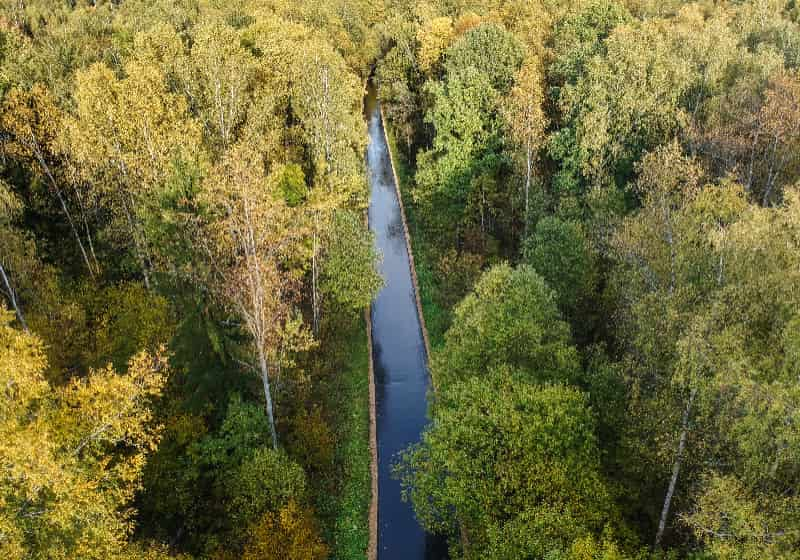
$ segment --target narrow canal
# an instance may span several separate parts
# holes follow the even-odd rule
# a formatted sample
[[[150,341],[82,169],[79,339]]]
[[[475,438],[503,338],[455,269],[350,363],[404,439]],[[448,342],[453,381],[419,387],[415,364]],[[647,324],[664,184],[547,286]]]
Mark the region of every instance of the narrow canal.
[[[410,504],[402,501],[400,483],[390,475],[399,452],[418,440],[427,420],[427,406],[426,397],[429,385],[427,357],[418,316],[402,220],[379,106],[371,85],[365,106],[369,127],[367,162],[371,193],[369,212],[369,224],[376,237],[376,243],[383,256],[381,271],[385,284],[372,306],[371,315],[376,397],[378,467],[378,560],[438,560],[446,557],[440,540],[427,535],[417,522]]]

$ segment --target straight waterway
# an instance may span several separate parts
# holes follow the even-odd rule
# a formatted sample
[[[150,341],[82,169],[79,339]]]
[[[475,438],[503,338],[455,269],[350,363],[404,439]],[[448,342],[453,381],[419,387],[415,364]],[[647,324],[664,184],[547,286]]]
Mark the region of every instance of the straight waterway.
[[[402,501],[399,481],[392,477],[392,468],[399,452],[420,439],[420,435],[427,422],[427,394],[430,382],[427,366],[427,358],[417,308],[400,208],[380,111],[372,85],[364,106],[369,127],[367,162],[371,193],[369,212],[369,223],[382,256],[381,273],[386,284],[371,307],[373,352],[376,398],[378,469],[378,560],[439,560],[447,557],[441,540],[426,534],[415,518],[411,504]]]

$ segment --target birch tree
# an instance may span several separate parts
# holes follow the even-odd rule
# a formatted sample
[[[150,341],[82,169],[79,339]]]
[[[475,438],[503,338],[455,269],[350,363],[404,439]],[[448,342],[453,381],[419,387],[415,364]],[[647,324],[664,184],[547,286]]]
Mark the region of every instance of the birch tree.
[[[236,145],[210,173],[201,202],[210,211],[206,228],[208,239],[204,242],[212,271],[213,287],[231,311],[239,318],[251,341],[256,364],[262,382],[273,447],[278,447],[274,407],[274,377],[284,352],[308,348],[309,340],[294,306],[298,292],[299,272],[288,267],[287,263],[306,233],[283,199],[278,178],[265,173],[265,164],[259,155],[246,145]]]
[[[534,176],[538,152],[543,142],[545,130],[549,124],[543,109],[544,98],[542,74],[540,62],[536,58],[526,60],[515,77],[514,85],[504,105],[506,122],[514,142],[521,150],[524,163],[524,229],[526,234],[530,217],[530,191]]]
[[[35,261],[34,252],[34,245],[25,232],[15,227],[14,222],[19,216],[21,209],[21,202],[10,190],[7,184],[0,180],[0,282],[0,289],[24,330],[28,333],[28,327],[18,294],[18,286],[14,280],[14,274],[24,275]]]
[[[85,558],[89,560],[134,558],[127,541],[132,529],[134,510],[131,506],[145,460],[158,441],[160,427],[153,420],[152,401],[161,394],[168,371],[163,351],[150,355],[141,352],[129,362],[127,374],[121,376],[110,367],[94,370],[85,378],[74,378],[64,386],[53,387],[45,379],[46,359],[40,338],[11,327],[5,312],[0,327],[0,381],[5,389],[0,409],[2,476],[0,480],[0,548],[14,560],[25,558]]]
[[[643,208],[623,224],[614,241],[616,257],[621,264],[620,289],[620,334],[638,358],[629,379],[632,397],[629,406],[629,414],[642,420],[631,425],[627,443],[634,453],[643,453],[640,462],[662,461],[661,474],[666,470],[668,482],[658,517],[655,544],[660,546],[683,465],[697,388],[679,381],[676,370],[680,353],[678,343],[687,334],[687,325],[695,310],[694,305],[712,283],[713,275],[706,266],[707,255],[695,251],[686,217],[687,209],[699,192],[703,174],[696,161],[683,156],[678,145],[673,143],[646,156],[640,167],[640,175],[634,190],[642,198]],[[630,472],[630,478],[643,475],[658,489],[662,485],[651,478],[652,474]]]
[[[213,20],[202,24],[196,28],[191,52],[185,57],[181,68],[183,88],[190,105],[200,118],[209,141],[224,150],[236,140],[237,129],[244,123],[251,104],[257,67],[255,57],[242,47],[239,32],[220,21]]]
[[[77,107],[75,117],[70,119],[65,130],[65,139],[69,152],[81,174],[96,190],[99,198],[105,201],[115,219],[113,230],[116,238],[123,246],[131,244],[145,283],[149,289],[153,270],[159,266],[149,241],[144,222],[149,209],[156,203],[159,189],[170,175],[174,161],[195,161],[199,141],[199,127],[188,116],[186,103],[182,96],[169,92],[162,71],[156,67],[133,61],[126,65],[126,77],[120,79],[104,64],[96,64],[78,73],[75,96]]]
[[[310,213],[312,242],[311,261],[312,326],[315,334],[319,332],[322,309],[320,285],[321,261],[321,242],[331,223],[334,209],[350,205],[361,206],[366,199],[366,184],[363,163],[363,154],[366,147],[366,130],[360,110],[362,89],[356,77],[348,72],[341,57],[326,44],[315,40],[304,42],[296,62],[291,93],[292,107],[300,120],[306,142],[311,151],[314,173],[309,182],[310,190],[306,207]]]
[[[14,88],[5,97],[0,118],[0,128],[8,135],[9,141],[5,142],[4,148],[12,156],[28,161],[35,176],[41,177],[48,186],[48,190],[56,199],[78,247],[83,262],[90,275],[94,275],[98,270],[98,264],[92,252],[91,259],[68,205],[62,180],[57,179],[59,153],[58,138],[64,118],[46,89],[38,83],[29,92]],[[91,239],[87,224],[86,229],[87,241],[91,246]],[[85,223],[86,217],[82,212],[81,216]]]

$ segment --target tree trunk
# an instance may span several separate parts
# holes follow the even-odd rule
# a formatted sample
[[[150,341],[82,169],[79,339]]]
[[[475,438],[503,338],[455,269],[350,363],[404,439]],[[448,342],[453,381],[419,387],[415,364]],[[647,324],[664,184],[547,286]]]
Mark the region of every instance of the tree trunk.
[[[92,237],[86,215],[87,211],[80,191],[76,185],[74,188],[76,197],[80,208],[81,218],[87,238],[87,243],[93,266],[96,273],[100,274],[100,266],[94,249]]]
[[[149,292],[151,289],[151,285],[147,263],[140,244],[137,228],[127,202],[123,199],[122,203],[128,224],[131,236],[134,242],[134,250],[142,271],[145,285]]]
[[[529,145],[526,151],[526,167],[525,198],[524,232],[527,237],[529,218],[530,215],[529,210],[529,196],[532,173],[532,150]]]
[[[317,231],[318,225],[318,217],[315,212],[312,253],[312,325],[314,337],[319,334],[321,316],[318,280],[319,273],[318,268],[318,235]]]
[[[670,508],[681,466],[682,458],[689,429],[689,422],[692,404],[696,394],[696,389],[692,389],[682,417],[682,429],[674,462],[671,476],[668,488],[663,505],[660,519],[655,539],[655,547],[659,548],[665,530]]]
[[[266,405],[272,440],[273,444],[273,448],[277,451],[278,447],[277,435],[275,426],[274,415],[269,379],[269,370],[266,358],[263,350],[259,344],[258,354],[264,391],[265,395]]]
[[[0,274],[8,292],[10,302],[15,312],[17,317],[25,332],[29,332],[29,330],[20,307],[16,299],[15,293],[10,283],[4,268],[0,262]]]
[[[37,141],[34,138],[34,151],[38,161],[43,171],[44,171],[59,202],[80,250],[84,262],[91,276],[94,276],[94,271],[91,265],[86,251],[72,217],[65,203],[65,201],[52,173],[44,158],[39,150]]]

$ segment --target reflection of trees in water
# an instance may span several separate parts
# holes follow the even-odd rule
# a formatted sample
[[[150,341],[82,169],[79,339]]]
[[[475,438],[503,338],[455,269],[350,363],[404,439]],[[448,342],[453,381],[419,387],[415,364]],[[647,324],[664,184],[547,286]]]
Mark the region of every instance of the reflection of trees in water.
[[[383,365],[383,349],[381,343],[373,335],[372,342],[372,348],[374,375],[374,379],[376,398],[376,413],[378,416],[382,405],[385,401],[385,396],[386,370]]]
[[[399,237],[402,237],[404,241],[404,235],[403,224],[401,219],[398,212],[398,214],[394,216],[392,220],[388,226],[389,238],[392,239]]]

